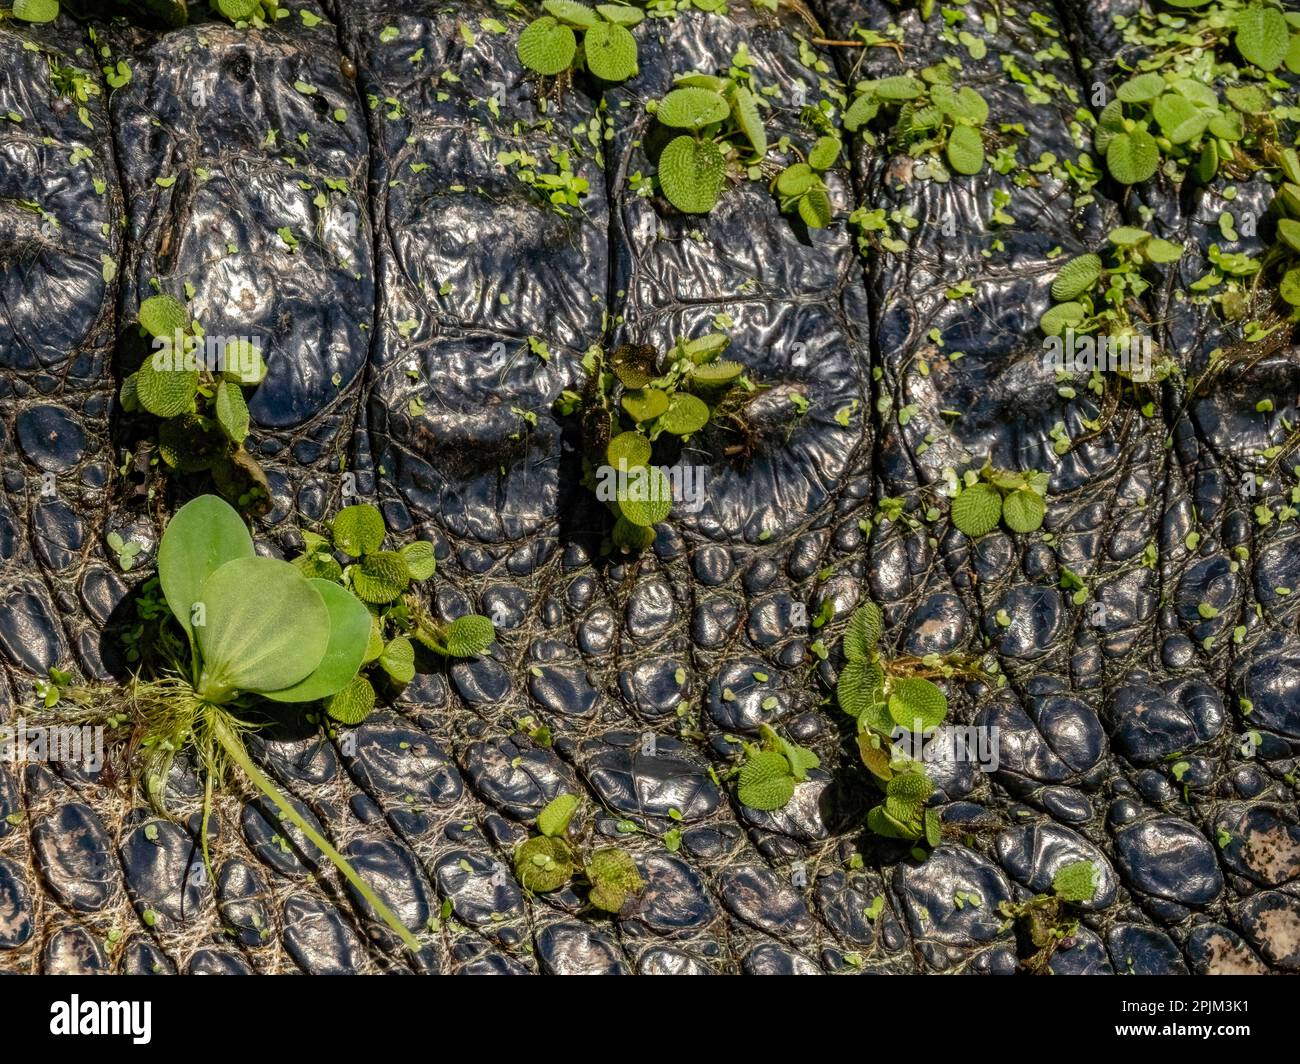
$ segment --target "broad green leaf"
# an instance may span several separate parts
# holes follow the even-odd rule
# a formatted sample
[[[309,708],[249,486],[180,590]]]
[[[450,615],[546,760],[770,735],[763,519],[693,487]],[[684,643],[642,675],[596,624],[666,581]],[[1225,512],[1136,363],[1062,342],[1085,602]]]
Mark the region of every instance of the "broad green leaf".
[[[515,874],[522,886],[534,893],[544,893],[557,890],[568,884],[572,877],[574,870],[572,851],[564,840],[545,836],[537,836],[524,841],[515,852]]]
[[[925,804],[933,790],[933,784],[924,773],[918,771],[899,772],[887,782],[886,789],[885,809],[894,821],[907,827],[910,835],[920,835]]]
[[[234,443],[242,443],[248,434],[250,423],[249,411],[240,387],[226,380],[218,382],[215,396],[214,409],[216,420],[227,437]]]
[[[946,151],[948,161],[954,171],[964,175],[978,174],[984,163],[984,154],[983,143],[978,130],[968,125],[956,125],[949,135]]]
[[[675,392],[671,397],[667,411],[660,417],[658,424],[666,431],[677,436],[685,437],[699,431],[708,423],[710,416],[709,407],[699,398],[686,392]]]
[[[277,691],[295,684],[311,674],[322,662],[330,639],[331,615],[319,590],[292,565],[274,558],[252,557],[225,562],[203,581],[196,600],[204,605],[206,623],[194,629],[204,662],[200,693],[220,695],[235,691],[260,692]]]
[[[843,651],[846,659],[864,661],[870,658],[881,637],[883,630],[883,617],[879,608],[874,602],[868,600],[853,613],[846,629],[843,644]]]
[[[1035,531],[1041,527],[1044,518],[1045,508],[1044,500],[1035,491],[1020,489],[1007,495],[1003,502],[1002,516],[1008,527],[1015,532],[1025,534]]]
[[[634,431],[626,431],[613,436],[606,448],[606,459],[608,464],[616,469],[621,465],[627,469],[648,464],[651,458],[652,450],[649,440],[641,433]]]
[[[1118,247],[1126,247],[1140,244],[1149,239],[1152,235],[1144,229],[1127,226],[1120,226],[1109,231],[1107,238],[1111,243]]]
[[[371,613],[352,593],[328,580],[316,578],[308,581],[321,596],[329,615],[329,641],[319,665],[307,676],[292,686],[279,690],[262,692],[266,698],[281,702],[306,702],[330,697],[343,690],[357,674],[362,664],[371,632]]]
[[[1153,238],[1143,249],[1145,255],[1154,263],[1165,264],[1176,262],[1181,258],[1185,251],[1185,246],[1160,238]]]
[[[1159,150],[1153,137],[1140,127],[1129,132],[1117,134],[1111,139],[1106,149],[1107,168],[1113,178],[1121,184],[1132,185],[1146,180],[1154,174],[1159,164]]]
[[[927,807],[924,811],[924,831],[927,844],[932,848],[937,847],[942,840],[942,822],[938,810]]]
[[[1116,95],[1119,100],[1125,103],[1146,103],[1154,100],[1165,90],[1166,82],[1162,75],[1154,73],[1148,73],[1134,77],[1118,87]]]
[[[622,26],[602,21],[588,29],[584,37],[583,46],[588,68],[595,75],[607,82],[621,82],[637,73],[638,56],[636,41],[630,32]]]
[[[335,517],[332,528],[333,540],[336,547],[352,557],[359,557],[380,550],[385,534],[385,525],[380,511],[370,504],[360,503],[342,508]]]
[[[1054,893],[1064,901],[1076,904],[1085,904],[1091,902],[1095,895],[1099,869],[1089,860],[1080,860],[1063,865],[1054,875],[1052,887]]]
[[[998,490],[987,484],[977,483],[962,490],[951,504],[952,521],[961,532],[973,538],[987,534],[997,526],[1002,511],[1002,499]]]
[[[742,804],[759,811],[772,811],[783,807],[791,800],[795,789],[795,781],[790,773],[790,767],[785,757],[776,751],[759,750],[753,753],[747,759],[739,772],[737,795]]]
[[[14,0],[12,9],[13,17],[22,21],[35,24],[53,22],[59,14],[59,5],[58,0]]]
[[[1087,316],[1086,308],[1078,302],[1070,301],[1053,306],[1040,317],[1040,329],[1048,336],[1059,336],[1069,328],[1083,321]]]
[[[436,570],[436,561],[433,544],[427,541],[418,541],[402,547],[399,552],[406,564],[411,580],[420,581],[426,580],[433,576]]]
[[[878,736],[866,731],[860,731],[857,737],[857,744],[861,759],[870,772],[878,779],[887,781],[894,775],[890,765],[890,753]]]
[[[825,189],[814,187],[807,192],[799,201],[798,212],[801,218],[808,227],[814,229],[827,228],[833,220],[833,207]]]
[[[414,648],[410,640],[403,636],[397,636],[388,642],[378,660],[381,668],[398,684],[408,684],[415,676]]]
[[[716,203],[721,192],[726,170],[725,160],[719,148],[711,141],[697,141],[689,135],[682,135],[671,141],[661,153],[658,170],[659,181],[665,195],[674,206],[685,213],[708,213]]]
[[[648,528],[666,519],[671,511],[672,501],[671,485],[662,470],[655,466],[642,466],[630,470],[626,490],[619,493],[617,500],[619,511],[626,520],[635,525]]]
[[[1300,265],[1286,271],[1279,283],[1279,294],[1286,302],[1293,306],[1300,307]]]
[[[533,21],[521,32],[516,45],[517,54],[523,65],[537,73],[545,76],[556,75],[568,69],[572,63],[576,53],[577,43],[575,35],[571,28],[558,22],[554,17],[547,15]]]
[[[140,305],[138,312],[139,324],[154,338],[174,339],[176,332],[183,332],[189,324],[189,315],[184,305],[172,295],[161,294],[146,298]]]
[[[869,811],[867,822],[869,829],[875,833],[884,837],[908,839],[916,838],[919,833],[891,817],[882,804],[874,807]]]
[[[221,14],[233,22],[250,19],[258,9],[258,0],[217,0],[216,7]]]
[[[1268,72],[1276,69],[1287,55],[1290,44],[1289,28],[1282,12],[1275,7],[1261,2],[1247,8],[1238,15],[1234,42],[1241,55],[1250,63]]]
[[[793,197],[803,196],[818,181],[818,177],[809,164],[800,162],[790,165],[781,172],[777,179],[776,186],[779,193],[784,196]]]
[[[590,29],[599,25],[600,21],[595,11],[590,7],[575,0],[543,0],[542,7],[550,15],[557,19],[586,29]]]
[[[1196,140],[1205,130],[1209,120],[1206,114],[1182,96],[1174,93],[1164,93],[1155,102],[1152,113],[1164,134],[1173,144],[1183,144]]]
[[[814,170],[821,171],[829,170],[838,161],[841,149],[841,141],[835,136],[821,136],[814,143],[808,154],[808,163]]]
[[[145,359],[135,376],[135,394],[140,406],[150,413],[162,418],[170,418],[193,411],[200,380],[198,370],[169,368],[165,365],[167,357],[166,352],[157,352]],[[164,363],[164,368],[158,368],[155,364],[155,358]]]
[[[875,702],[882,700],[883,673],[877,661],[858,659],[848,661],[840,672],[836,690],[837,701],[844,712],[858,719]]]
[[[1091,290],[1101,275],[1103,267],[1100,257],[1095,254],[1084,254],[1071,259],[1064,265],[1051,286],[1052,297],[1059,302],[1070,301]]]
[[[888,701],[888,711],[893,721],[901,727],[914,731],[926,731],[941,724],[947,713],[947,700],[941,689],[927,679],[915,677],[904,677],[893,680]]]
[[[730,344],[730,338],[727,334],[719,332],[712,332],[685,342],[684,349],[694,365],[698,366],[715,360]]]
[[[365,676],[357,675],[329,700],[327,710],[330,717],[346,725],[357,725],[364,721],[372,711],[376,700],[374,688]]]
[[[359,563],[350,566],[348,570],[353,590],[362,601],[375,604],[384,604],[395,601],[410,584],[410,572],[404,558],[398,552],[384,551],[368,553]]]
[[[955,108],[950,112],[956,119],[964,119],[977,127],[984,125],[988,117],[989,111],[988,104],[980,93],[971,87],[964,86],[957,91],[955,98]]]
[[[742,365],[733,361],[724,360],[696,366],[692,373],[691,384],[707,387],[718,386],[731,383],[741,376],[744,370]]]
[[[748,140],[756,155],[761,157],[766,154],[768,142],[764,123],[755,98],[745,86],[736,85],[731,87],[729,96],[732,114],[737,126]]]
[[[363,664],[369,664],[378,660],[383,651],[384,645],[384,623],[376,613],[371,612],[371,628],[369,638],[363,659]]]
[[[730,108],[726,100],[721,94],[708,89],[692,86],[671,89],[659,102],[655,114],[660,122],[669,127],[697,130],[707,125],[722,121],[729,115]]]
[[[606,19],[616,24],[629,27],[639,24],[644,18],[644,14],[639,8],[614,4],[598,4],[595,9]]]
[[[659,417],[668,410],[670,400],[667,392],[657,388],[644,388],[627,391],[623,395],[621,401],[623,408],[635,422],[646,422]]]
[[[1194,177],[1202,184],[1208,184],[1213,178],[1217,172],[1219,159],[1216,142],[1211,139],[1207,139],[1193,171]]]
[[[1300,33],[1293,33],[1290,38],[1289,46],[1285,59],[1285,65],[1288,71],[1293,74],[1300,74]]]
[[[894,101],[914,100],[920,96],[924,90],[923,84],[916,78],[909,74],[887,77],[871,83],[868,90],[881,100]]]
[[[495,629],[491,620],[483,615],[471,614],[457,618],[448,626],[447,637],[447,651],[450,656],[463,658],[479,656],[486,653],[496,636]]]
[[[1300,253],[1300,221],[1289,219],[1279,219],[1278,226],[1278,236],[1294,251]]]
[[[873,94],[868,93],[858,96],[844,113],[842,121],[846,129],[850,132],[857,132],[861,127],[875,118],[879,110],[880,104],[878,98]]]
[[[1252,85],[1229,86],[1225,91],[1224,95],[1235,110],[1244,114],[1259,114],[1269,109],[1269,101],[1267,96],[1259,87]],[[1239,131],[1234,137],[1229,135],[1227,139],[1239,139],[1240,135]],[[1216,131],[1215,136],[1226,135]]]
[[[537,816],[536,823],[538,831],[543,835],[549,837],[559,837],[564,834],[580,804],[579,797],[569,793],[561,793],[549,801]]]
[[[255,557],[255,551],[251,536],[239,515],[231,506],[215,495],[203,495],[185,504],[172,517],[166,527],[158,549],[158,573],[163,592],[169,607],[184,631],[192,637],[192,610],[204,581],[221,566],[230,561]]]
[[[629,897],[639,892],[645,885],[631,854],[616,847],[602,847],[594,851],[585,861],[584,871],[592,886],[588,897],[592,904],[608,912],[617,913],[623,909]]]

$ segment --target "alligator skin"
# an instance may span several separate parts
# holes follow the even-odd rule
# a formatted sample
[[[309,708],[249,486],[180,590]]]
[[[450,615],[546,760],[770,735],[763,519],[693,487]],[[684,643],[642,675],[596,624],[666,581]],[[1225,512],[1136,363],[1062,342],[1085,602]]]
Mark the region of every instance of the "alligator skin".
[[[201,782],[181,763],[169,783],[175,822],[157,818],[108,771],[0,763],[0,971],[63,972],[817,973],[1012,972],[1026,953],[996,907],[1046,889],[1062,864],[1087,857],[1102,873],[1075,940],[1052,958],[1054,972],[1260,972],[1300,970],[1300,832],[1293,781],[1300,749],[1300,595],[1296,521],[1257,525],[1253,507],[1288,496],[1292,477],[1259,457],[1296,420],[1296,349],[1283,347],[1189,402],[1169,383],[1150,417],[1119,417],[1064,458],[1051,450],[1054,424],[1078,435],[1097,408],[1059,395],[1036,330],[1058,258],[1097,247],[1114,224],[1149,222],[1193,251],[1149,296],[1159,341],[1191,375],[1234,336],[1173,293],[1199,275],[1221,210],[1263,209],[1262,183],[1183,196],[1159,183],[1116,200],[1099,185],[1085,203],[1050,163],[1022,190],[993,169],[943,185],[856,139],[828,179],[837,219],[821,232],[791,222],[759,181],[731,188],[710,216],[686,218],[628,188],[647,169],[645,105],[685,70],[724,71],[742,43],[772,97],[768,133],[806,139],[797,104],[900,69],[895,51],[812,45],[814,14],[826,38],[894,25],[909,67],[959,54],[1018,153],[1018,170],[1089,149],[1075,116],[1125,55],[1109,17],[1138,5],[1064,0],[1055,7],[970,1],[957,27],[875,0],[828,0],[797,12],[688,13],[639,25],[640,75],[597,96],[579,83],[547,98],[513,55],[519,17],[493,2],[335,2],[253,33],[211,21],[163,33],[122,26],[0,24],[0,111],[22,116],[0,125],[0,720],[15,720],[51,664],[97,679],[125,675],[116,635],[175,498],[141,497],[122,458],[136,430],[115,412],[117,340],[149,288],[189,286],[209,331],[256,335],[272,369],[252,403],[255,442],[274,491],[258,546],[278,554],[354,496],[380,504],[398,540],[432,539],[439,561],[430,606],[445,619],[478,610],[498,623],[489,656],[424,673],[361,726],[328,737],[289,723],[253,741],[252,752],[427,945],[413,961],[300,834],[235,781],[211,824],[216,883],[196,860]],[[661,524],[653,547],[631,561],[601,557],[608,514],[581,486],[576,434],[551,412],[590,343],[655,342],[707,331],[722,314],[738,355],[769,388],[748,406],[752,453],[738,461],[706,434],[682,459],[707,470],[705,505]],[[1008,685],[949,684],[953,721],[1000,728],[1001,764],[987,775],[958,760],[935,764],[946,838],[924,862],[862,827],[875,792],[829,693],[843,621],[867,594],[886,611],[886,645],[905,654],[991,653]],[[510,856],[547,800],[566,790],[589,797],[594,831],[632,850],[649,886],[622,917],[595,914],[573,890],[530,898],[513,879]],[[1052,473],[1043,532],[969,540],[948,525],[942,468],[982,459]],[[785,809],[745,810],[720,778],[761,723],[777,723],[823,760]],[[498,152],[568,150],[590,190],[564,218],[498,162]],[[911,214],[904,252],[860,255],[848,215],[858,204]],[[100,91],[78,106],[52,90],[49,64],[82,66]],[[1074,606],[1059,585],[1064,565],[1106,610]],[[111,531],[144,548],[126,573],[105,541]],[[121,59],[133,78],[112,91],[98,67]],[[1009,224],[992,218],[994,193],[1015,190]],[[884,497],[904,499],[900,520],[877,516]],[[552,746],[530,740],[527,719],[552,729]],[[809,624],[829,601],[836,616],[823,630]]]

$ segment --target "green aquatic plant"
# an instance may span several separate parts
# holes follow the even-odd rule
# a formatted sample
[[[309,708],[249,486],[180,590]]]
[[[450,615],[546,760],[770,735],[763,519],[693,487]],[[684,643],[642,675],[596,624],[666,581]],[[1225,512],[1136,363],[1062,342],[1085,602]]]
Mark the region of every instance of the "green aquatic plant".
[[[412,585],[430,579],[437,568],[432,543],[418,540],[395,551],[383,550],[387,530],[380,510],[365,502],[342,508],[333,520],[330,538],[304,530],[304,550],[293,562],[305,576],[326,580],[349,589],[369,610],[369,633],[360,671],[328,700],[327,712],[334,720],[354,726],[367,717],[376,703],[375,683],[381,673],[399,687],[413,680],[416,670],[415,642],[444,657],[466,658],[484,654],[495,638],[495,630],[490,618],[469,614],[447,624],[435,620],[409,591]],[[338,554],[348,559],[347,565],[340,564]]]
[[[784,807],[790,800],[798,783],[806,779],[808,770],[820,766],[820,760],[815,753],[784,738],[766,724],[760,726],[760,744],[744,743],[745,760],[737,772],[737,797],[744,806],[761,811],[773,811]]]
[[[137,370],[126,377],[118,394],[124,412],[144,412],[159,418],[156,447],[164,469],[175,474],[210,473],[219,492],[242,511],[255,514],[268,512],[271,495],[264,471],[244,447],[252,423],[243,390],[258,385],[267,373],[260,349],[248,338],[208,338],[199,322],[192,320],[184,302],[164,293],[142,300],[137,314],[141,337],[151,339],[151,352],[144,356]]]
[[[966,470],[958,486],[958,492],[951,503],[951,519],[958,530],[975,539],[990,532],[1002,521],[1011,531],[1023,534],[1031,533],[1041,527],[1045,514],[1045,497],[1049,479],[1048,474],[1034,471],[1021,472],[999,469],[987,461],[980,470]]]
[[[950,171],[963,175],[979,174],[985,163],[983,129],[990,111],[982,95],[972,87],[956,85],[956,73],[946,63],[922,69],[919,74],[907,73],[856,83],[854,99],[843,114],[843,127],[874,146],[881,138],[890,149],[918,159],[926,156],[931,179],[948,181]]]
[[[755,389],[739,363],[721,358],[731,341],[724,333],[710,333],[692,340],[679,338],[663,359],[652,346],[623,344],[608,356],[599,348],[591,348],[582,361],[588,377],[583,391],[564,390],[555,403],[561,417],[579,416],[583,441],[584,483],[613,513],[615,521],[612,537],[615,545],[626,551],[642,550],[654,541],[653,526],[667,518],[673,506],[673,490],[667,473],[653,461],[657,449],[662,454],[713,425],[738,424],[735,393]]]
[[[822,175],[836,164],[841,152],[841,141],[832,135],[822,135],[812,146],[805,161],[792,164],[781,171],[771,184],[778,196],[782,212],[797,213],[809,228],[824,228],[830,225],[833,215],[833,207]]]
[[[729,172],[740,174],[760,165],[768,149],[768,139],[758,100],[741,75],[722,77],[701,73],[692,73],[675,77],[675,87],[659,100],[648,103],[647,109],[666,129],[682,131],[667,142],[659,156],[657,177],[660,188],[673,206],[687,214],[707,214],[717,203]]]
[[[419,943],[354,869],[251,760],[243,738],[258,727],[248,717],[260,700],[302,705],[333,697],[357,675],[371,634],[371,616],[365,605],[347,589],[323,578],[312,578],[287,562],[257,555],[250,535],[237,511],[211,494],[194,499],[177,511],[166,527],[158,548],[158,576],[165,601],[183,636],[167,671],[157,679],[134,678],[125,689],[61,689],[67,705],[59,717],[105,724],[115,731],[127,730],[140,760],[138,774],[154,807],[166,815],[165,789],[174,758],[186,752],[197,762],[204,780],[203,819],[199,835],[205,863],[211,871],[207,828],[214,792],[234,765],[330,860],[409,950],[419,951]]]
[[[948,700],[942,689],[925,676],[917,675],[918,662],[884,658],[878,647],[883,631],[883,617],[876,603],[867,601],[851,615],[842,643],[845,664],[838,678],[836,694],[840,708],[857,721],[857,745],[863,763],[884,787],[884,800],[868,812],[868,828],[885,837],[917,840],[924,837],[930,845],[937,845],[941,828],[937,811],[926,806],[934,788],[921,763],[903,754],[893,745],[896,735],[925,735],[942,724],[948,713]]]
[[[645,886],[634,859],[627,851],[612,846],[596,847],[572,839],[569,828],[581,804],[577,796],[563,792],[550,801],[537,816],[538,835],[525,840],[516,849],[514,857],[515,875],[523,887],[533,893],[547,893],[563,889],[577,879],[584,881],[588,889],[588,901],[595,907],[614,914],[621,912]]]
[[[1277,127],[1265,90],[1250,83],[1225,87],[1222,100],[1216,87],[1197,78],[1167,71],[1141,73],[1123,83],[1098,117],[1093,143],[1111,176],[1122,185],[1134,185],[1150,179],[1164,164],[1170,177],[1179,180],[1187,173],[1204,185],[1221,172],[1240,177],[1259,167],[1256,160],[1263,145],[1276,141]]]
[[[643,21],[644,12],[637,8],[622,4],[598,4],[593,8],[573,0],[543,0],[542,7],[546,14],[532,21],[521,31],[516,43],[516,53],[525,67],[542,76],[560,75],[575,68],[584,68],[602,81],[621,82],[635,75],[638,68],[637,42],[629,29]]]
[[[1024,963],[1027,969],[1038,974],[1045,971],[1055,950],[1070,939],[1078,930],[1078,918],[1073,914],[1072,907],[1090,903],[1096,894],[1100,870],[1090,860],[1078,860],[1064,865],[1055,872],[1051,892],[1038,894],[1020,904],[1004,900],[998,910],[1011,923],[1018,923],[1035,951]]]

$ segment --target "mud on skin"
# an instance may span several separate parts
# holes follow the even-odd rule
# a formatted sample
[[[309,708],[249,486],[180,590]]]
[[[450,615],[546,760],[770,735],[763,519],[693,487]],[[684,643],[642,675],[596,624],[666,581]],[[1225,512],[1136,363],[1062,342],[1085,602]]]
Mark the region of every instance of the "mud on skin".
[[[1042,362],[1038,321],[1063,258],[1099,248],[1116,225],[1141,225],[1189,250],[1145,296],[1158,341],[1193,376],[1238,328],[1177,296],[1205,270],[1223,211],[1265,211],[1269,182],[1218,178],[1196,196],[1160,177],[1130,191],[1104,180],[1082,193],[1063,165],[1090,151],[1093,81],[1120,80],[1131,52],[1111,23],[1139,3],[963,4],[960,26],[884,0],[824,0],[802,14],[734,0],[727,15],[690,10],[635,25],[640,72],[622,84],[540,79],[521,66],[514,43],[534,4],[301,3],[267,29],[199,17],[187,27],[0,22],[0,722],[17,720],[51,667],[121,681],[131,596],[152,574],[163,521],[194,488],[143,480],[124,458],[141,434],[117,406],[120,340],[155,287],[187,295],[208,331],[254,335],[271,371],[252,397],[250,446],[268,473],[272,507],[253,527],[260,552],[288,557],[355,492],[380,507],[396,543],[435,543],[434,615],[490,614],[498,636],[488,655],[424,672],[355,729],[272,728],[250,742],[252,756],[426,946],[411,957],[302,833],[241,785],[221,798],[209,829],[216,876],[196,876],[203,781],[183,757],[167,782],[176,820],[163,819],[105,770],[0,762],[0,970],[20,972],[879,973],[1015,972],[1028,952],[998,908],[1049,891],[1060,869],[1083,859],[1097,868],[1096,892],[1050,966],[1062,974],[1300,971],[1300,827],[1295,786],[1300,740],[1300,550],[1294,517],[1260,524],[1254,508],[1290,493],[1289,460],[1265,474],[1257,457],[1296,421],[1297,349],[1286,342],[1189,401],[1168,381],[1149,416],[1116,419],[1063,455],[1057,428],[1081,437],[1098,407],[1066,398]],[[732,182],[708,215],[684,215],[632,186],[655,169],[652,102],[686,72],[726,73],[743,45],[765,97],[769,140],[811,141],[797,98],[849,100],[853,83],[959,57],[1018,166],[937,183],[882,144],[851,134],[825,178],[835,219],[819,230],[783,214],[765,179]],[[721,328],[763,392],[749,404],[754,434],[742,459],[702,436],[679,459],[707,469],[704,505],[672,514],[640,556],[602,556],[609,514],[582,485],[577,441],[552,406],[564,388],[581,388],[588,346],[671,342]],[[887,654],[984,657],[1007,682],[950,682],[949,723],[999,729],[1000,763],[987,774],[957,761],[932,768],[944,838],[917,853],[864,827],[877,791],[832,698],[846,619],[868,597],[883,608]],[[592,837],[631,852],[647,888],[617,916],[592,909],[580,888],[532,895],[517,882],[512,856],[550,800],[581,794]],[[940,493],[946,467],[983,462],[1051,473],[1042,530],[968,538],[951,524]],[[821,759],[781,810],[744,808],[727,776],[762,724],[776,727]],[[557,150],[589,184],[580,208],[560,213],[497,156]],[[899,246],[860,251],[855,209],[883,208]],[[51,67],[78,67],[95,89],[71,101],[53,86]],[[1073,599],[1068,570],[1104,608],[1101,623]],[[862,26],[902,47],[840,48]],[[100,67],[121,60],[132,78],[113,89]],[[1243,235],[1232,250],[1260,255],[1263,237]]]

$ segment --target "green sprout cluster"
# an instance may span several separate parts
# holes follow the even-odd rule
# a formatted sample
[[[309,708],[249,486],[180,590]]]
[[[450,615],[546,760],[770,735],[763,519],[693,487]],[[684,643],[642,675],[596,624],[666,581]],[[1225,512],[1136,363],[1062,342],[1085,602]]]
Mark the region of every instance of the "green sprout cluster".
[[[897,664],[884,658],[878,647],[883,630],[883,616],[875,603],[868,601],[851,615],[842,644],[845,664],[838,678],[836,695],[840,708],[857,722],[859,752],[865,766],[883,784],[884,800],[868,811],[868,828],[884,837],[917,840],[924,837],[931,846],[937,845],[942,831],[937,811],[926,805],[935,788],[922,764],[893,750],[893,737],[899,729],[922,735],[941,725],[948,714],[947,696],[937,685],[924,677],[904,674]]]
[[[1215,88],[1200,80],[1170,71],[1141,73],[1122,84],[1099,116],[1093,142],[1113,179],[1126,186],[1149,180],[1164,164],[1171,178],[1189,173],[1198,182],[1207,183],[1221,172],[1241,174],[1255,168],[1251,160],[1262,144],[1275,140],[1276,127],[1265,91],[1251,84],[1226,87],[1223,102]]]
[[[1024,963],[1028,970],[1038,973],[1045,971],[1055,950],[1078,931],[1078,918],[1072,914],[1072,907],[1089,904],[1096,895],[1099,870],[1091,860],[1080,860],[1064,864],[1054,875],[1051,893],[1037,894],[1023,903],[1001,902],[1000,912],[1011,923],[1019,923],[1037,952]]]
[[[521,32],[516,43],[517,56],[525,67],[539,75],[554,76],[582,66],[601,81],[621,82],[635,75],[638,69],[638,53],[636,41],[629,29],[642,21],[645,15],[640,9],[622,4],[598,4],[593,8],[573,0],[543,0],[542,7],[547,13],[529,23]]]
[[[270,491],[262,466],[243,448],[250,431],[250,416],[243,389],[260,383],[267,371],[260,350],[245,339],[229,340],[223,349],[223,369],[208,367],[204,358],[191,357],[205,343],[201,323],[191,319],[186,306],[171,295],[161,294],[145,298],[137,311],[141,336],[167,342],[168,348],[146,354],[138,369],[125,378],[119,392],[122,409],[128,413],[143,411],[161,419],[157,434],[158,453],[166,470],[178,474],[209,472],[222,495],[244,512],[265,513],[270,506]]]
[[[760,811],[773,811],[784,807],[790,800],[798,783],[807,778],[808,769],[820,767],[820,760],[815,753],[784,738],[768,725],[760,725],[760,744],[744,743],[745,760],[737,774],[737,797],[744,806]]]
[[[1028,534],[1041,527],[1045,513],[1045,498],[1049,479],[1048,474],[1036,471],[1018,472],[996,468],[987,461],[979,471],[967,470],[959,483],[959,490],[951,504],[951,518],[957,529],[973,539],[991,532],[1002,520],[1012,532]]]
[[[1046,336],[1060,336],[1068,330],[1081,334],[1101,333],[1114,337],[1128,336],[1134,332],[1134,315],[1140,313],[1140,298],[1152,285],[1143,272],[1146,268],[1176,263],[1184,254],[1184,246],[1156,237],[1141,228],[1125,226],[1112,230],[1107,237],[1107,247],[1099,253],[1087,253],[1068,260],[1059,271],[1051,287],[1053,305],[1040,318],[1040,327]]]
[[[809,151],[806,161],[795,163],[787,167],[774,179],[773,187],[778,196],[783,213],[797,213],[809,228],[824,228],[830,225],[833,215],[833,207],[822,175],[837,163],[841,150],[841,142],[836,136],[824,135],[817,139]]]
[[[480,615],[466,615],[446,625],[433,618],[408,591],[413,584],[432,578],[436,565],[432,543],[420,540],[393,551],[382,549],[387,530],[379,509],[363,502],[342,508],[333,521],[330,539],[310,531],[303,531],[304,551],[293,563],[307,576],[326,580],[350,590],[368,608],[369,634],[359,672],[326,703],[330,718],[350,726],[367,718],[376,703],[375,681],[381,674],[400,688],[411,681],[416,673],[415,642],[444,657],[466,658],[484,654],[496,636],[492,620]],[[349,564],[341,565],[336,555],[347,557]]]
[[[658,160],[658,183],[670,203],[685,214],[706,214],[718,203],[728,172],[741,173],[761,164],[768,148],[768,138],[757,99],[739,76],[721,77],[698,72],[676,77],[674,88],[658,101],[651,101],[646,107],[664,128],[683,131],[667,142]]]
[[[580,414],[584,448],[584,485],[597,492],[597,471],[603,468],[620,473],[618,494],[606,502],[615,517],[613,541],[626,551],[642,550],[654,541],[653,526],[667,518],[672,506],[671,486],[662,469],[652,462],[656,447],[662,452],[667,441],[685,441],[706,428],[720,411],[728,407],[731,394],[738,388],[752,388],[740,364],[720,357],[731,342],[724,333],[711,333],[690,341],[680,337],[664,359],[649,345],[621,345],[607,358],[598,347],[589,351],[583,361],[589,377],[582,393],[566,389],[555,403],[560,416]]]
[[[923,68],[918,75],[909,73],[856,83],[854,99],[842,117],[847,131],[860,134],[867,144],[876,144],[878,133],[892,150],[917,158],[929,156],[930,176],[941,182],[949,178],[938,158],[942,156],[951,171],[961,175],[977,175],[986,163],[982,130],[990,110],[982,95],[972,87],[956,85],[952,67],[942,64]]]
[[[550,801],[537,816],[537,828],[540,834],[524,841],[516,849],[514,859],[516,877],[525,888],[534,893],[548,893],[563,889],[580,877],[588,887],[588,902],[597,908],[617,915],[641,892],[645,885],[632,855],[617,847],[594,847],[570,840],[570,825],[581,804],[577,796],[564,792]]]

